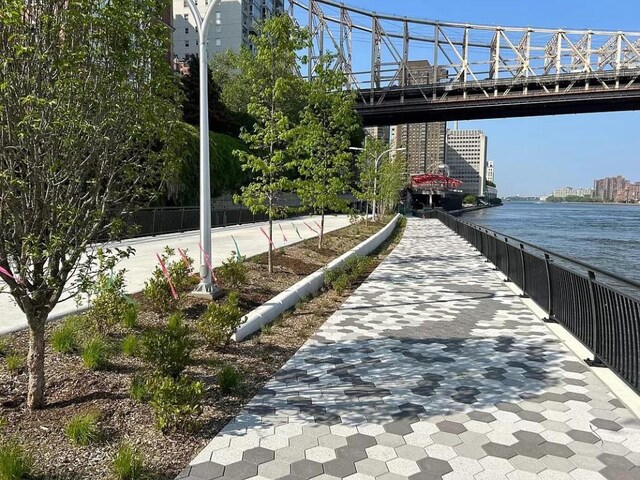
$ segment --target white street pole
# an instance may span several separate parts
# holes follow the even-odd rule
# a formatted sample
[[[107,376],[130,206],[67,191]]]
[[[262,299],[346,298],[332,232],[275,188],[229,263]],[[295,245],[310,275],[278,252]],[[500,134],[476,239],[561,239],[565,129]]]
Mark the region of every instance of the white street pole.
[[[210,3],[203,18],[193,0],[187,0],[189,8],[194,18],[198,33],[199,41],[199,65],[200,109],[200,241],[202,249],[200,253],[200,273],[201,281],[194,293],[210,296],[218,291],[217,286],[212,282],[211,273],[208,265],[212,262],[211,231],[211,210],[209,132],[208,107],[209,103],[208,90],[208,70],[207,37],[210,19],[214,8],[219,4],[220,0],[215,0]]]
[[[378,167],[379,163],[383,156],[392,152],[397,152],[407,150],[403,147],[401,148],[392,148],[385,151],[378,156],[375,161],[374,168],[374,186],[373,197],[374,195],[373,202],[373,220],[375,221],[377,217],[377,185]]]

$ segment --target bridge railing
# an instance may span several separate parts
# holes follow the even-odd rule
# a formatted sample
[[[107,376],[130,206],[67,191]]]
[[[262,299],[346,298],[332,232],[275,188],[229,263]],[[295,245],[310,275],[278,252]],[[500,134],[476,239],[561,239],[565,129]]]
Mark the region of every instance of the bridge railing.
[[[640,283],[635,282],[564,255],[559,254],[465,221],[436,209],[430,216],[439,220],[473,246],[507,277],[505,281],[511,281],[523,291],[523,295],[530,298],[548,314],[548,321],[559,323],[568,330],[593,353],[594,357],[589,363],[596,366],[608,366],[634,389],[640,392]]]

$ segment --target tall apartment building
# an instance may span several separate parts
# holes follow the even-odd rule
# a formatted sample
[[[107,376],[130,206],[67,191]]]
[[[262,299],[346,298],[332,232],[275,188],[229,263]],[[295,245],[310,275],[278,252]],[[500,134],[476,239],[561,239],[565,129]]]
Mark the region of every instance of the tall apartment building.
[[[381,141],[386,144],[391,143],[392,137],[392,127],[386,126],[380,127],[367,127],[364,129],[367,136],[374,138]]]
[[[487,165],[487,169],[486,180],[495,183],[495,173],[494,162],[492,161],[488,161]]]
[[[216,53],[229,50],[238,51],[242,45],[251,48],[249,35],[255,32],[256,22],[284,12],[284,0],[221,0],[213,13],[208,38],[208,52],[210,56]],[[187,55],[197,55],[199,50],[197,28],[186,0],[173,0],[173,53],[178,60],[184,60]],[[195,2],[201,14],[203,16],[209,6],[210,0],[200,0]]]
[[[406,147],[408,174],[412,175],[424,173],[441,173],[440,165],[444,164],[446,144],[446,122],[435,122],[433,123],[421,123],[401,125],[396,128],[397,133],[395,141],[397,147],[402,146]],[[407,85],[421,85],[431,83],[434,74],[432,65],[426,60],[408,62]],[[440,66],[437,72],[438,80],[448,77],[448,71]]]
[[[554,190],[553,195],[555,197],[559,197],[563,198],[569,196],[581,196],[592,197],[594,192],[593,189],[587,188],[578,188],[567,187]]]
[[[463,182],[461,189],[466,194],[470,194],[478,196],[484,196],[486,191],[487,165],[487,138],[481,130],[448,130],[446,137],[446,158],[445,163],[449,168],[450,176]]]
[[[594,181],[594,196],[604,201],[629,203],[627,202],[637,203],[640,199],[640,182],[634,183],[619,175],[615,177],[609,177]]]

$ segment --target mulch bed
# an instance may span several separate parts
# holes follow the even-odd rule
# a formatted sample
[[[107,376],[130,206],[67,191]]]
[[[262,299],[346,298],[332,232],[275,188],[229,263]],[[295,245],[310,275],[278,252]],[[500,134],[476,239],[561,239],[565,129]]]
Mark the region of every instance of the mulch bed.
[[[299,305],[267,331],[255,335],[245,342],[230,345],[225,349],[211,350],[193,330],[198,345],[192,355],[193,361],[185,373],[206,383],[206,391],[202,414],[197,429],[190,433],[178,432],[164,434],[155,428],[153,411],[149,405],[132,400],[129,391],[133,375],[143,369],[142,361],[120,354],[114,357],[108,369],[103,371],[88,371],[77,355],[64,355],[54,352],[47,341],[46,370],[47,408],[33,412],[27,411],[25,395],[27,380],[26,371],[11,376],[0,360],[0,417],[6,419],[5,434],[17,439],[31,451],[36,461],[37,478],[63,480],[111,478],[110,467],[113,456],[120,442],[125,440],[138,446],[144,455],[148,479],[173,479],[190,461],[231,419],[235,417],[257,392],[325,321],[366,277],[368,273],[341,296],[331,289]],[[327,234],[323,251],[317,250],[317,240],[311,240],[279,250],[275,258],[273,275],[267,273],[265,254],[247,260],[249,282],[241,290],[241,306],[248,312],[364,240],[381,228],[381,224],[361,223]],[[86,447],[73,446],[64,433],[64,426],[72,416],[92,411],[101,411],[102,441]],[[221,394],[215,376],[228,363],[242,372],[243,386],[237,394]],[[191,326],[206,308],[207,301],[186,297],[180,306]],[[143,308],[135,330],[139,333],[163,324],[167,319]],[[5,337],[11,350],[26,353],[28,346],[28,332],[19,332]],[[376,253],[372,271],[392,249],[402,233],[398,230]],[[124,330],[111,336],[116,341],[129,333]],[[53,330],[49,326],[47,340]]]

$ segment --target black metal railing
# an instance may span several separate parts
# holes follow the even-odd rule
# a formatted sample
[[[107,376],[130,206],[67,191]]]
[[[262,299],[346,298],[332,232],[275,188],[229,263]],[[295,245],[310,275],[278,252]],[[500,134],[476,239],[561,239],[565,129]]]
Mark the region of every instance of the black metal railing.
[[[129,238],[176,233],[199,229],[199,207],[164,207],[139,210],[125,219],[128,225],[132,227],[131,232],[127,235]],[[211,227],[221,227],[266,221],[269,217],[265,214],[253,214],[246,208],[239,207],[235,208],[211,209]]]
[[[573,258],[546,250],[531,244],[465,221],[437,209],[428,217],[436,218],[471,244],[511,281],[521,289],[524,296],[529,297],[549,314],[547,320],[561,324],[592,352],[594,357],[589,363],[598,366],[607,366],[613,370],[635,390],[640,392],[640,283],[622,277],[592,266]]]

